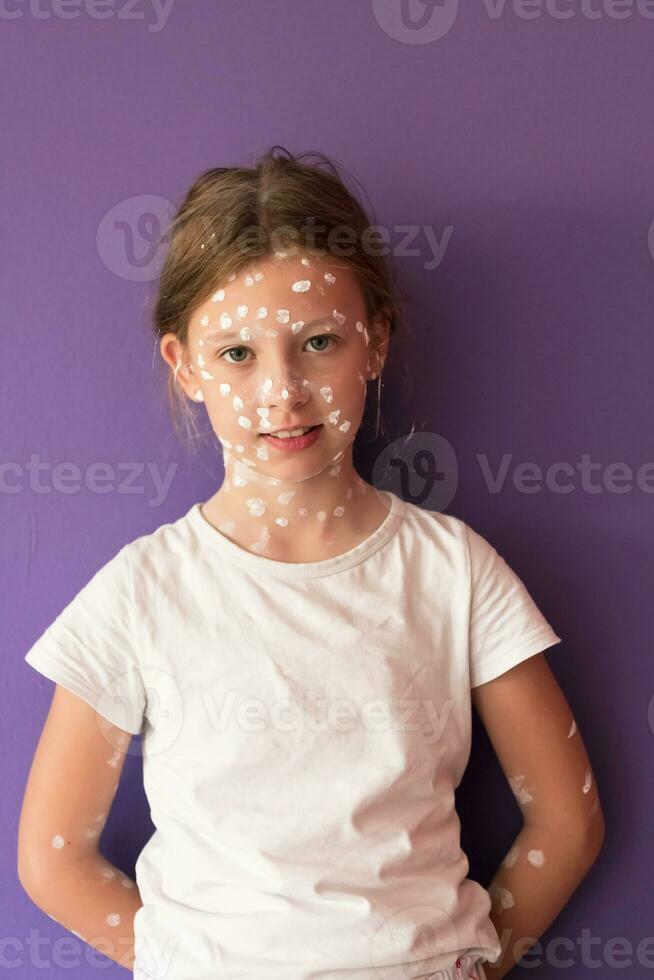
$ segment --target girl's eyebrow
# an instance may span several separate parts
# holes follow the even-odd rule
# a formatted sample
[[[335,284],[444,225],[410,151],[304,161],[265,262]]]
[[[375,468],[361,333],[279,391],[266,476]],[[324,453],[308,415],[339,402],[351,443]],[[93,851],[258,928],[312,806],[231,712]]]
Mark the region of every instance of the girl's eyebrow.
[[[219,337],[225,339],[229,339],[233,337],[240,337],[240,331],[245,327],[251,327],[251,324],[243,320],[239,329],[231,329],[223,330],[219,328],[211,331],[202,335],[204,339],[214,339]],[[333,325],[335,321],[331,316],[322,316],[310,321],[303,321],[303,330],[323,323]],[[272,324],[273,327],[289,327],[289,324],[278,324]],[[265,321],[258,321],[257,325],[262,325]]]

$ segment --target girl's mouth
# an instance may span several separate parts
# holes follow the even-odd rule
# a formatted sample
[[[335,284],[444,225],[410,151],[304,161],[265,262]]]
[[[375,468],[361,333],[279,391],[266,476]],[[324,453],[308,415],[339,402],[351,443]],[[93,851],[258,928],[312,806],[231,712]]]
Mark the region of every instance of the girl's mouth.
[[[274,435],[270,434],[262,434],[262,438],[272,446],[283,451],[295,451],[307,448],[315,443],[318,438],[323,425],[321,423],[310,428],[302,434],[294,436],[279,434]]]

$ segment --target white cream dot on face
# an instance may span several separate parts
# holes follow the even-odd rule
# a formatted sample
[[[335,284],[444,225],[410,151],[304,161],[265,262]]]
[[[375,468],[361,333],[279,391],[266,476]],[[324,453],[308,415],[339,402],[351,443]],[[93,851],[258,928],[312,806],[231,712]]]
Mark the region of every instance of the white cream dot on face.
[[[342,410],[338,409],[337,410],[330,412],[328,416],[328,421],[332,424],[336,425],[341,411]]]
[[[233,485],[240,488],[246,486],[246,481],[241,475],[235,474],[232,479]]]
[[[359,333],[363,331],[364,327],[363,323],[361,321],[357,321],[355,327],[356,325],[356,329]]]
[[[210,320],[209,316],[205,314],[200,320],[200,324],[205,327],[209,325]]]
[[[86,833],[86,838],[93,838],[97,836],[99,832],[97,829],[93,828],[87,828]]]
[[[134,887],[134,882],[130,879],[124,876],[121,880],[121,884],[124,888],[130,889]]]
[[[545,862],[545,857],[542,850],[533,849],[528,851],[527,855],[527,859],[533,866],[538,867],[542,867]]]
[[[205,361],[204,357],[202,353],[198,354],[197,362],[199,367],[204,367],[205,365]],[[181,361],[177,363],[181,365]]]
[[[279,517],[275,519],[275,523],[280,527],[284,527],[288,526],[288,519],[284,517]]]
[[[317,516],[318,520],[322,522],[326,519],[327,515],[326,511],[320,510],[322,511],[318,511]]]
[[[233,321],[231,315],[227,312],[223,312],[220,317],[219,321],[221,329],[227,329],[231,326]]]
[[[205,380],[214,380],[214,376],[210,373],[204,369],[202,370],[201,371],[201,377]]]
[[[279,503],[288,504],[297,491],[291,490],[290,491],[286,491],[278,495],[277,499]]]
[[[336,279],[334,275],[328,272],[327,271],[324,275],[324,279],[327,283],[332,284],[336,283]]]
[[[249,308],[247,305],[242,304],[237,306],[237,316],[241,319],[248,315]]]
[[[338,473],[339,475],[341,468],[341,466],[342,465],[338,464],[334,466],[329,470],[329,475],[334,476],[338,476]]]
[[[105,920],[108,925],[114,927],[119,925],[121,921],[121,916],[117,913],[110,913]]]
[[[339,430],[345,433],[348,431],[351,426],[351,422],[349,421],[345,421],[339,426]]]
[[[339,325],[342,325],[346,319],[345,315],[341,314],[338,310],[334,309],[332,312],[332,315]]]
[[[112,880],[115,876],[115,872],[113,868],[109,867],[105,867],[101,869],[101,876],[108,880]]]
[[[228,396],[231,390],[231,386],[227,383],[222,382],[219,387],[220,394],[224,397]]]
[[[265,306],[261,306],[256,312],[255,319],[265,319],[268,315],[268,310]]]
[[[244,341],[249,341],[253,338],[249,327],[243,327],[239,333],[240,339]]]
[[[249,512],[252,516],[262,516],[266,510],[266,502],[261,498],[251,498],[246,501]]]
[[[310,280],[300,280],[292,283],[292,290],[297,293],[305,292],[309,290],[311,285]]]
[[[287,309],[278,309],[276,316],[276,321],[281,324],[285,324],[289,322],[290,318],[290,311]]]
[[[304,325],[304,320],[300,320],[293,323],[291,328],[293,334],[297,334],[301,330]]]
[[[269,458],[269,454],[268,450],[266,446],[261,446],[256,448],[256,454],[259,459],[268,460]]]
[[[343,516],[345,509],[343,506],[337,506],[334,510],[333,512],[334,516],[339,517]]]
[[[204,400],[204,396],[201,390],[202,389],[198,389],[195,394],[194,396],[194,400],[199,402],[203,402]]]
[[[510,850],[502,863],[504,867],[512,867],[516,862],[518,856],[519,850],[519,845],[515,844]]]
[[[573,717],[570,729],[567,737],[568,739],[572,737],[575,733],[577,731],[577,727],[575,719]]]
[[[54,848],[59,849],[63,848],[65,844],[65,838],[61,835],[57,834],[51,838],[51,843]]]
[[[588,770],[585,775],[585,780],[584,784],[582,788],[583,793],[586,794],[589,792],[592,785],[592,779],[591,772]]]
[[[333,400],[333,390],[331,386],[324,386],[319,389],[320,393],[327,403],[331,403]]]
[[[216,303],[220,302],[224,299],[225,295],[225,289],[220,289],[212,295],[212,302]]]
[[[247,429],[251,427],[252,423],[250,419],[244,416],[239,416],[238,420],[238,424],[242,427]]]
[[[232,402],[233,406],[236,411],[240,411],[243,407],[244,404],[242,400],[239,395],[234,395]]]
[[[231,520],[226,521],[218,525],[218,529],[222,532],[228,534],[233,532],[236,526],[235,522]]]

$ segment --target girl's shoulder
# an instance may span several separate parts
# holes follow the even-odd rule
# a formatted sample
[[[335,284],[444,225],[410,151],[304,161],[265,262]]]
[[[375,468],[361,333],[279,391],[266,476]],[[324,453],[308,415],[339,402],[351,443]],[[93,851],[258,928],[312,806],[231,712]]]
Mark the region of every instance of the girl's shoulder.
[[[200,505],[195,503],[179,516],[155,525],[150,531],[146,531],[129,540],[121,549],[133,568],[150,565],[154,562],[175,561],[184,555],[197,549],[196,538],[193,527],[193,513]]]

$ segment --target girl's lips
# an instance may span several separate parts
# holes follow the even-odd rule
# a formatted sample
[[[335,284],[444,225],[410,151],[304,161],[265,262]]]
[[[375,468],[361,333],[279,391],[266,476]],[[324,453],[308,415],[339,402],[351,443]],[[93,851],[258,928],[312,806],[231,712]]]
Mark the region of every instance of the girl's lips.
[[[268,434],[262,434],[262,438],[270,445],[282,451],[297,451],[307,448],[316,442],[323,427],[322,422],[311,429],[303,435],[295,437],[281,438]]]

